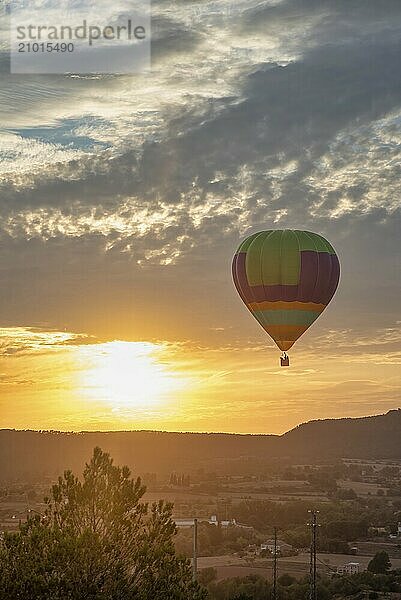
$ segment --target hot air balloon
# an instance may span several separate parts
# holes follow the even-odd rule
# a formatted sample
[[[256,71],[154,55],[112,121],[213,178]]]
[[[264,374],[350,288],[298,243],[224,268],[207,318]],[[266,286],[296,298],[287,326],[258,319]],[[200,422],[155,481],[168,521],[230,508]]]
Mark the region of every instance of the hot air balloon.
[[[338,285],[340,273],[340,263],[335,251],[330,243],[318,234],[306,231],[285,229],[261,231],[252,235],[243,241],[234,256],[232,266],[234,283],[241,298],[251,313],[282,351],[281,366],[290,366],[287,352],[301,335],[306,331],[325,309],[334,295]]]

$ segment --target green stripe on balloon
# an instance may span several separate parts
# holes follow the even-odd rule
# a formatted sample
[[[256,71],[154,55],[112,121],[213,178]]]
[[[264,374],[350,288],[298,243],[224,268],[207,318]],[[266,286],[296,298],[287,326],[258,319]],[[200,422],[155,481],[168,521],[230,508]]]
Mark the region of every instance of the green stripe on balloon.
[[[255,238],[256,236],[260,235],[260,232],[259,232],[250,236],[243,241],[237,251],[237,253],[244,252],[246,252],[248,249],[250,245]]]
[[[315,233],[309,232],[304,231],[294,230],[296,236],[299,244],[299,251],[306,251],[327,252],[331,254],[335,254],[334,250],[330,243],[321,236]]]
[[[299,283],[300,271],[300,261],[299,244],[295,232],[291,231],[272,230],[272,231],[263,232],[259,235],[254,237],[248,247],[246,255],[246,272],[249,285],[296,285]]]
[[[246,240],[239,248],[239,252],[246,252],[245,266],[247,278],[249,285],[298,285],[300,281],[301,252],[306,251],[322,252],[331,254],[335,254],[333,247],[321,236],[315,233],[296,230],[269,230],[255,234]]]
[[[267,325],[280,325],[284,323],[287,325],[310,325],[318,318],[321,313],[314,311],[293,310],[261,310],[251,311],[258,321]]]

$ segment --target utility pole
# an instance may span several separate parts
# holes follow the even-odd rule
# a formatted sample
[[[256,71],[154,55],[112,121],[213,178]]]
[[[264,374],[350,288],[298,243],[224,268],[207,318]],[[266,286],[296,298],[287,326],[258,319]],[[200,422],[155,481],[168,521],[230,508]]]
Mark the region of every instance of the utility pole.
[[[197,569],[198,547],[198,519],[194,517],[193,541],[193,580],[196,581],[197,579]]]
[[[277,600],[277,553],[277,527],[274,527],[274,547],[273,568],[273,585],[272,596],[272,600]]]
[[[317,547],[317,530],[318,524],[317,519],[318,511],[310,510],[312,511],[308,511],[311,515],[312,518],[310,523],[308,523],[311,529],[310,561],[310,587],[309,600],[317,600],[317,559],[316,555]]]

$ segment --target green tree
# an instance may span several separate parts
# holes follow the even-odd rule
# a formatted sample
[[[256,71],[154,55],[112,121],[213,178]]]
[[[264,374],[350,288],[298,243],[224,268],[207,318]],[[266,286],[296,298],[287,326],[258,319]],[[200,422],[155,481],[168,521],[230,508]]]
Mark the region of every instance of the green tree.
[[[271,593],[271,588],[269,582],[262,577],[253,574],[243,577],[238,577],[211,584],[209,588],[210,600],[264,600],[270,597]]]
[[[296,580],[296,579],[289,574],[287,573],[283,573],[278,579],[279,584],[283,587],[287,587],[293,584]]]
[[[111,457],[99,448],[95,448],[92,459],[85,467],[82,482],[68,470],[52,489],[51,497],[46,500],[47,507],[43,516],[30,517],[17,534],[5,534],[0,547],[0,600],[33,600],[147,600],[152,597],[161,600],[200,600],[206,597],[200,587],[192,581],[190,563],[175,553],[173,541],[176,530],[172,517],[172,506],[161,501],[149,507],[142,500],[145,490],[139,479],[132,479],[128,468],[114,466]]]
[[[208,568],[203,569],[199,572],[198,579],[198,580],[201,584],[202,585],[207,588],[212,582],[216,581],[217,577],[217,572],[215,568],[211,567],[206,567]]]
[[[370,572],[378,574],[382,574],[386,573],[390,570],[391,566],[391,561],[390,561],[388,553],[384,551],[380,551],[376,553],[376,554],[369,563],[367,568]]]

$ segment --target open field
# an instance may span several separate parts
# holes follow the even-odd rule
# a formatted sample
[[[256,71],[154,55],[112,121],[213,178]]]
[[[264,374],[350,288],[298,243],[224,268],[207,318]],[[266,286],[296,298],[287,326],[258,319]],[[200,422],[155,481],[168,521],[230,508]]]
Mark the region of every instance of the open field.
[[[226,491],[219,493],[219,500],[230,499],[234,503],[238,503],[247,500],[260,500],[281,501],[304,500],[309,500],[312,498],[317,501],[328,501],[327,496],[319,492],[311,490],[288,492],[278,491],[273,489],[268,492],[262,492],[245,490],[241,491]]]
[[[29,509],[35,512],[42,513],[45,509],[45,505],[37,503],[28,503],[24,500],[19,501],[4,501],[0,502],[0,531],[9,531],[18,529],[19,520],[23,521],[25,520]]]
[[[209,567],[215,568],[217,572],[217,579],[221,580],[232,577],[243,576],[254,573],[270,579],[272,575],[272,559],[256,559],[251,562],[243,558],[232,556],[218,556],[216,557],[202,557],[198,559],[198,566],[200,570]],[[360,563],[360,571],[366,570],[369,562],[373,556],[357,556],[338,554],[330,554],[320,553],[318,556],[318,571],[326,574],[335,573],[338,566],[344,565],[349,562],[356,562]],[[301,577],[309,573],[309,553],[303,553],[293,557],[286,557],[278,560],[278,574],[288,573],[296,577]],[[392,559],[392,568],[401,568],[401,559]]]
[[[281,489],[275,485],[269,488],[267,484],[259,488],[250,482],[246,485],[224,488],[214,493],[194,491],[186,489],[176,489],[146,492],[145,499],[150,502],[155,501],[162,498],[176,505],[180,503],[194,503],[208,505],[214,505],[219,502],[223,503],[227,501],[234,505],[247,500],[262,500],[279,501],[308,500],[312,499],[321,502],[328,502],[327,495],[304,486]]]
[[[365,496],[369,495],[376,496],[379,489],[383,489],[384,493],[387,493],[387,488],[379,485],[375,483],[370,483],[345,480],[347,481],[339,480],[337,482],[338,487],[345,489],[353,489],[358,496]]]

